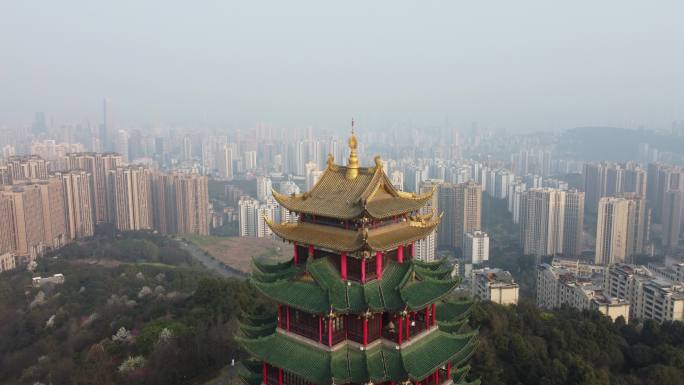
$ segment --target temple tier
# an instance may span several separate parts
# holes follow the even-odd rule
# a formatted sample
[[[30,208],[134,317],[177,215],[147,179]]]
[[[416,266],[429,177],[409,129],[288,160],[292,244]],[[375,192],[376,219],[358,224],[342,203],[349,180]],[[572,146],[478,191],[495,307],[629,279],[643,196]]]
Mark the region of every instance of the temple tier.
[[[420,195],[398,192],[389,181],[377,156],[374,167],[359,168],[356,153],[356,139],[353,134],[350,140],[351,153],[347,166],[335,165],[330,155],[326,170],[311,191],[298,195],[286,196],[273,192],[280,205],[300,215],[297,223],[267,223],[276,235],[293,244],[293,258],[286,262],[271,265],[255,261],[251,281],[258,290],[279,304],[272,315],[260,317],[245,315],[242,320],[238,339],[254,360],[245,364],[250,371],[241,377],[245,384],[255,385],[400,384],[463,384],[469,369],[467,362],[477,347],[477,331],[464,332],[473,303],[468,301],[456,302],[446,299],[459,282],[451,276],[451,268],[443,261],[429,263],[413,260],[413,243],[434,231],[441,218],[433,214],[415,215],[435,191]]]

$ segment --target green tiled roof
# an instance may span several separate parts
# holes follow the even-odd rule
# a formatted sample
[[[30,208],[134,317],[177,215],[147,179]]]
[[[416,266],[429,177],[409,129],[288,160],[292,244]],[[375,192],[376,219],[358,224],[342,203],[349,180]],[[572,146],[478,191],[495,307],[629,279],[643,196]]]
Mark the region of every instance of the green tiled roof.
[[[330,309],[328,294],[318,285],[312,281],[295,281],[281,280],[274,282],[261,282],[257,280],[251,280],[256,288],[269,298],[280,303],[284,303],[305,311],[316,314],[326,313]]]
[[[453,322],[454,320],[458,320],[463,319],[469,316],[472,310],[473,304],[472,300],[465,300],[461,301],[450,301],[438,304],[436,309],[437,317],[437,321]]]
[[[269,336],[253,339],[249,339],[241,337],[236,338],[249,353],[256,358],[272,365],[286,370],[317,384],[325,384],[329,383],[330,375],[330,353],[313,348],[309,345],[285,336],[279,333],[275,333]]]
[[[449,294],[459,282],[449,277],[450,269],[442,262],[431,263],[411,262],[401,263],[391,260],[387,262],[381,280],[373,280],[365,284],[350,281],[344,283],[338,271],[327,258],[320,258],[299,266],[286,263],[270,266],[255,262],[255,273],[252,277],[252,281],[256,288],[268,297],[280,303],[284,303],[299,309],[316,314],[324,314],[332,310],[338,313],[359,313],[367,310],[379,312],[384,311],[419,310]]]
[[[423,338],[417,343],[412,344],[402,350],[402,358],[404,366],[412,379],[422,379],[433,373],[435,369],[455,360],[457,360],[461,351],[472,343],[473,339],[477,339],[476,334],[471,333],[463,334],[451,334],[440,331],[434,332]]]
[[[401,295],[404,301],[411,310],[418,310],[444,297],[453,291],[454,288],[458,285],[458,281],[454,280],[442,280],[427,278],[420,280],[415,280],[407,284],[400,289]]]
[[[398,382],[409,378],[414,381],[423,379],[448,362],[458,366],[465,357],[469,358],[476,344],[477,337],[476,333],[454,334],[438,331],[437,330],[401,349],[395,349],[391,346],[379,344],[368,350],[362,350],[355,345],[347,345],[333,351],[315,347],[279,333],[275,333],[269,336],[251,339],[239,338],[246,350],[255,357],[302,377],[308,381],[318,384],[328,384],[331,380],[335,383],[363,383],[369,381],[380,382],[388,380]]]

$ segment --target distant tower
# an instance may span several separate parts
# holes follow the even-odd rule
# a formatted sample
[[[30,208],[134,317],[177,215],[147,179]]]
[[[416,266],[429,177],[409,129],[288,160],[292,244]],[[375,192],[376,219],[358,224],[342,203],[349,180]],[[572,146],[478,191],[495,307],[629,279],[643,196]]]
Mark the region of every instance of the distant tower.
[[[109,98],[104,98],[102,108],[103,115],[103,119],[100,128],[100,133],[99,133],[101,145],[104,151],[113,151],[113,144],[111,138],[111,125],[109,113],[108,108],[109,102]]]
[[[38,135],[46,133],[47,129],[45,114],[42,112],[36,112],[34,122],[32,127],[32,131],[34,135]]]

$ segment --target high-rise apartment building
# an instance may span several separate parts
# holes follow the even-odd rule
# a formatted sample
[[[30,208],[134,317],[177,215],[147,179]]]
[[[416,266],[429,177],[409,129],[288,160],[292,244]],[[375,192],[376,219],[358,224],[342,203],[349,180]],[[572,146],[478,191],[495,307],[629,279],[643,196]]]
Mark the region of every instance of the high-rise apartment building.
[[[48,178],[48,165],[46,160],[36,155],[32,155],[28,156],[11,156],[5,161],[7,169],[8,179],[9,179],[7,184],[10,184],[33,180],[44,180]]]
[[[258,200],[245,196],[238,201],[239,213],[239,225],[240,231],[239,233],[241,237],[257,237],[258,217],[258,209],[260,205]]]
[[[570,190],[565,192],[565,202],[563,232],[563,240],[562,255],[574,257],[581,255],[583,248],[583,233],[584,215],[585,193],[577,190]]]
[[[0,227],[0,254],[13,253],[16,249],[16,242],[14,210],[13,204],[14,203],[12,198],[1,193],[0,194],[0,223],[5,224]]]
[[[440,209],[438,197],[439,193],[437,189],[444,181],[437,179],[428,179],[420,183],[419,191],[421,194],[428,193],[435,191],[432,195],[432,198],[418,211],[422,215],[429,215],[431,214],[438,215]],[[426,237],[417,241],[414,246],[414,257],[418,260],[429,262],[434,262],[437,248],[437,234],[435,230]]]
[[[646,245],[650,239],[649,232],[650,227],[649,212],[651,210],[646,207],[646,200],[644,195],[634,192],[626,192],[615,195],[616,197],[625,199],[629,201],[629,212],[627,240],[627,256],[632,256],[644,252]]]
[[[83,170],[91,174],[91,203],[94,209],[94,216],[96,224],[108,222],[113,224],[115,220],[115,199],[113,185],[108,184],[108,173],[123,165],[123,161],[120,155],[113,153],[99,153],[89,152],[87,153],[74,153],[68,154],[65,161],[66,171],[77,170]]]
[[[659,163],[652,163],[648,165],[648,182],[647,196],[648,204],[652,211],[654,223],[664,224],[668,218],[665,217],[669,214],[665,207],[667,205],[671,205],[672,202],[666,202],[666,196],[669,191],[684,191],[684,169],[680,167]]]
[[[28,263],[44,252],[50,246],[45,242],[44,235],[45,235],[43,209],[41,193],[40,188],[36,185],[29,184],[25,185],[16,185],[4,188],[0,193],[11,201],[11,207],[12,209],[11,218],[13,222],[6,225],[13,226],[15,239],[15,251],[23,263]]]
[[[595,263],[605,265],[624,262],[628,254],[627,244],[628,246],[630,203],[628,199],[613,197],[604,197],[599,200],[596,238]]]
[[[565,218],[566,192],[561,190],[545,188],[535,188],[525,191],[522,201],[521,210],[521,237],[524,253],[538,256],[562,254],[563,250],[565,232],[564,227],[566,222]]]
[[[682,209],[682,203],[683,195],[682,190],[676,189],[665,191],[662,197],[662,206],[661,221],[663,226],[662,239],[662,244],[665,248],[672,249],[676,248],[679,244],[679,240],[681,231]]]
[[[619,164],[606,162],[585,164],[583,173],[584,177],[584,190],[586,194],[586,202],[587,208],[594,213],[598,208],[598,203],[600,198],[624,192],[631,192],[642,196],[646,194],[647,180],[646,175],[646,171],[640,168],[637,163],[629,162],[625,164]]]
[[[465,233],[481,230],[482,191],[482,187],[472,181],[460,184],[444,184],[439,186],[438,193],[438,203],[440,211],[444,213],[441,225],[439,229],[438,238],[439,244],[446,247],[459,248],[463,247],[463,238]]]
[[[489,238],[488,234],[482,231],[467,232],[464,237],[463,255],[463,259],[466,263],[479,264],[489,260]]]
[[[176,208],[176,233],[185,234],[190,234],[209,235],[208,180],[206,176],[202,176],[195,174],[183,174],[177,173],[172,175]],[[154,209],[159,210],[163,209],[162,206]]]
[[[69,240],[66,219],[66,213],[65,196],[62,182],[59,177],[51,177],[46,180],[36,182],[41,194],[41,201],[43,218],[44,240],[45,244],[51,248],[57,248],[66,244]]]
[[[62,182],[65,199],[65,214],[67,231],[69,239],[82,238],[94,235],[94,213],[92,201],[93,194],[92,189],[92,174],[83,170],[79,171],[71,171],[58,174]]]
[[[217,166],[218,176],[223,179],[228,180],[232,180],[234,175],[233,170],[233,153],[232,149],[229,144],[227,144],[222,146],[218,149],[216,162]]]
[[[151,184],[151,173],[149,169],[141,166],[128,166],[109,171],[108,180],[113,188],[115,200],[115,224],[117,229],[121,231],[126,231],[147,229],[151,229],[153,222]]]

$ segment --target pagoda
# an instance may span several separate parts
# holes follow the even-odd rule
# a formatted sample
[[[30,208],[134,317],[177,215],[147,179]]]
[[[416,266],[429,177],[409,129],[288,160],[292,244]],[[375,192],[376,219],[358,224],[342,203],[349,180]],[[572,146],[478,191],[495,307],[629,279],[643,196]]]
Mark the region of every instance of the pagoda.
[[[299,215],[296,223],[267,223],[275,234],[293,245],[293,258],[275,265],[254,261],[251,282],[264,295],[278,304],[273,314],[264,316],[246,315],[242,318],[238,340],[253,359],[244,363],[250,371],[240,377],[246,385],[286,385],[375,384],[433,385],[466,384],[467,363],[478,344],[477,331],[467,331],[467,319],[472,307],[471,301],[454,301],[449,298],[459,281],[451,277],[452,269],[445,261],[425,262],[414,260],[414,243],[434,232],[441,219],[435,213],[419,215],[419,211],[431,198],[434,191],[419,195],[397,191],[385,174],[380,157],[375,157],[374,167],[360,167],[357,155],[357,142],[353,129],[349,141],[350,155],[346,166],[336,164],[329,154],[326,169],[311,191],[295,195],[272,194],[281,206]]]

